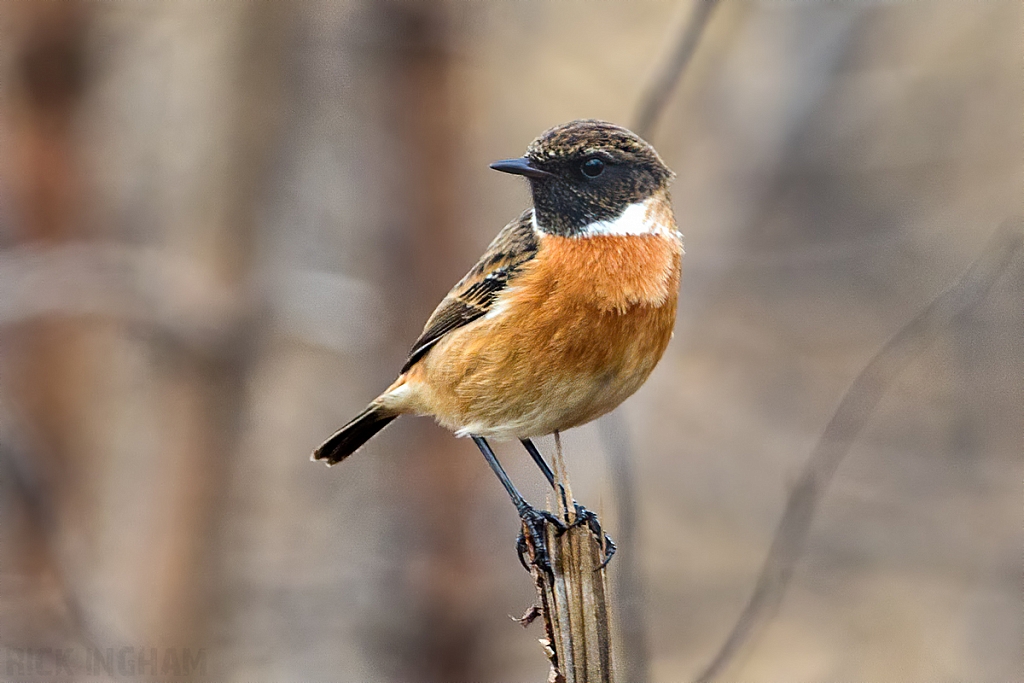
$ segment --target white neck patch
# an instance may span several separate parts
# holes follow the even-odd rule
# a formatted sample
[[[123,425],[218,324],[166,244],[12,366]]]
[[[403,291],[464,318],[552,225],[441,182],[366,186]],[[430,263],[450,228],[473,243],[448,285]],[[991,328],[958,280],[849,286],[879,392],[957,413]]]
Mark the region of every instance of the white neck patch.
[[[573,236],[579,238],[589,238],[605,234],[609,236],[626,236],[626,234],[669,234],[673,231],[671,225],[666,225],[654,217],[660,212],[650,210],[655,198],[650,198],[644,201],[632,204],[625,208],[621,214],[607,220],[597,220],[592,223]],[[534,222],[534,228],[545,229],[537,224],[537,214],[531,217]]]
[[[643,235],[654,234],[669,235],[674,232],[673,227],[660,221],[655,217],[661,212],[652,211],[652,203],[657,200],[653,197],[646,200],[632,204],[626,207],[620,215],[611,219],[593,222],[574,235],[576,237],[587,237],[603,235],[612,236]],[[534,228],[543,231],[543,228],[538,225],[535,211],[531,217]]]
[[[583,236],[606,235],[613,235],[618,236],[647,234],[659,231],[660,225],[650,217],[649,206],[650,200],[642,202],[637,202],[626,207],[618,217],[607,220],[594,222],[585,227],[582,232]]]

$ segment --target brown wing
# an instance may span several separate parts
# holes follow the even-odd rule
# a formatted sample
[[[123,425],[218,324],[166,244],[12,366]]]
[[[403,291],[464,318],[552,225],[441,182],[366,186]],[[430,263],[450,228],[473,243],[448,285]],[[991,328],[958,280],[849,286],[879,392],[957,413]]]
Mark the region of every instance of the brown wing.
[[[441,302],[428,320],[421,335],[414,345],[402,370],[402,374],[419,360],[441,339],[448,333],[485,315],[493,305],[499,293],[508,286],[525,263],[535,256],[538,244],[532,224],[532,210],[527,210],[504,228],[493,241],[478,262]]]

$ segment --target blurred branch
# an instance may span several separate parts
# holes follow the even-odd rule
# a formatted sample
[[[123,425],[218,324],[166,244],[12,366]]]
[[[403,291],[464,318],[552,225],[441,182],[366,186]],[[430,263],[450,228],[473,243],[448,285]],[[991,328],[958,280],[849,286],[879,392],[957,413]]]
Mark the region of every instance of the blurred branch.
[[[697,679],[697,683],[710,683],[722,673],[742,648],[756,639],[776,613],[803,548],[813,517],[831,479],[859,433],[866,424],[878,402],[902,369],[955,320],[978,304],[1024,246],[1024,219],[1012,218],[1003,223],[981,254],[962,277],[905,326],[880,349],[849,387],[815,447],[787,501],[787,505],[762,568],[752,596],[717,655]]]
[[[155,249],[136,248],[113,243],[79,242],[52,246],[24,245],[0,252],[0,326],[51,316],[69,317],[84,316],[110,317],[121,321],[151,326],[182,346],[195,350],[221,347],[237,327],[240,317],[240,307],[227,289],[214,281],[209,274],[192,262]]]
[[[618,511],[616,534],[620,551],[615,573],[615,591],[618,597],[622,660],[621,670],[625,683],[642,683],[650,678],[650,652],[644,615],[645,583],[638,559],[636,481],[635,466],[628,425],[619,411],[615,411],[598,421],[599,434],[608,458],[614,496]],[[690,62],[718,0],[698,0],[678,36],[670,59],[641,99],[633,130],[643,137],[650,137],[670,98]]]
[[[695,52],[704,31],[713,12],[718,5],[718,0],[697,0],[690,16],[678,38],[671,56],[641,100],[633,129],[641,137],[649,139],[673,92],[680,81]]]
[[[80,242],[49,246],[29,244],[0,251],[0,327],[47,317],[100,317],[146,328],[172,345],[194,353],[215,354],[221,349],[231,349],[239,328],[252,313],[202,265],[163,249],[134,247],[114,242]],[[296,269],[279,274],[270,292],[271,318],[286,336],[340,353],[380,343],[380,325],[370,325],[371,311],[379,311],[381,294],[366,282],[340,273]]]

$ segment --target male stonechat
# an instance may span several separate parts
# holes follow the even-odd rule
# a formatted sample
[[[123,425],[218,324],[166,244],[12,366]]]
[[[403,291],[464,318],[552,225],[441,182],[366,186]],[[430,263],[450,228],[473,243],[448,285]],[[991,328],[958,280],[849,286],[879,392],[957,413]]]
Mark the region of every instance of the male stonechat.
[[[428,320],[394,383],[314,452],[313,458],[333,465],[347,457],[398,416],[406,413],[429,415],[458,436],[471,436],[513,500],[537,551],[544,553],[542,523],[561,523],[526,503],[500,466],[486,439],[519,439],[553,486],[555,476],[530,439],[580,426],[613,410],[643,384],[663,355],[673,333],[683,248],[667,189],[673,174],[650,145],[627,129],[603,121],[581,119],[552,128],[532,142],[523,157],[496,162],[491,168],[528,179],[534,205],[504,227],[469,273],[444,298]],[[595,517],[580,508],[580,516],[602,537]]]

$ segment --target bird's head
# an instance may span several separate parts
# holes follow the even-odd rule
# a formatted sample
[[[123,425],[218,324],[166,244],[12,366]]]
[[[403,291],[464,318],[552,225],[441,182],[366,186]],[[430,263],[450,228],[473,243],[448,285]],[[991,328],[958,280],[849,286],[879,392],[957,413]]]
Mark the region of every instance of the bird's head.
[[[532,142],[523,157],[496,162],[490,168],[527,177],[530,182],[537,225],[543,231],[564,236],[583,235],[595,225],[607,226],[623,216],[629,207],[640,204],[660,193],[665,193],[673,175],[651,145],[627,129],[607,122],[587,119],[574,121],[551,128]]]

